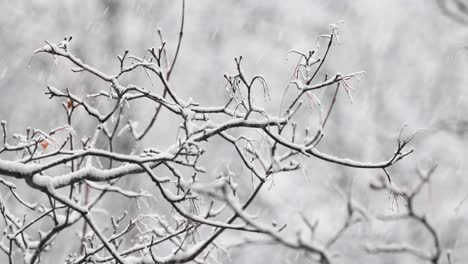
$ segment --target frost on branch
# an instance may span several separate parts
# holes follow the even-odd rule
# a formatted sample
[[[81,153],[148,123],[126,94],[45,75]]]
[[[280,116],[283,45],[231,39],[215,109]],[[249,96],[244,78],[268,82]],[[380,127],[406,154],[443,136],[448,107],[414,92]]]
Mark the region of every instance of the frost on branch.
[[[289,228],[287,224],[269,221],[267,225],[249,209],[262,191],[277,174],[301,170],[303,159],[318,159],[343,166],[384,171],[390,180],[387,169],[413,151],[406,148],[411,139],[399,138],[395,150],[388,150],[388,158],[382,161],[360,161],[324,152],[318,149],[340,89],[344,90],[351,100],[352,82],[358,79],[362,72],[328,75],[319,74],[337,37],[336,24],[321,40],[327,43],[325,50],[319,48],[305,53],[294,51],[298,59],[289,87],[296,93],[292,97],[284,98],[281,106],[275,106],[279,115],[268,112],[257,103],[267,101],[271,90],[263,76],[246,73],[243,67],[244,60],[241,56],[234,60],[235,73],[225,75],[228,100],[217,105],[202,105],[193,99],[180,96],[171,79],[181,45],[184,25],[185,1],[182,10],[179,39],[173,57],[168,56],[167,45],[160,32],[161,46],[148,49],[142,58],[127,50],[117,57],[118,73],[106,73],[84,62],[74,55],[70,36],[57,44],[50,41],[34,52],[38,56],[46,55],[73,63],[73,72],[101,80],[107,84],[89,94],[82,96],[72,88],[56,87],[51,84],[46,87],[46,95],[55,103],[61,104],[66,117],[61,127],[43,130],[31,128],[11,135],[6,122],[1,123],[3,136],[0,151],[0,185],[15,197],[15,201],[26,207],[29,213],[22,218],[6,207],[4,202],[0,201],[5,228],[0,247],[12,262],[22,257],[27,263],[40,263],[44,255],[54,251],[63,231],[71,229],[79,239],[75,252],[62,261],[70,263],[155,263],[216,262],[224,250],[218,243],[220,236],[227,230],[241,234],[257,234],[260,241],[278,244],[293,250],[307,253],[308,257],[320,263],[332,263],[334,257],[333,246],[349,228],[370,218],[362,205],[348,197],[346,218],[342,227],[325,242],[304,235],[305,232],[314,232],[317,226],[304,217],[305,229],[290,237],[281,232]],[[218,177],[212,177],[213,172],[205,169],[201,160],[214,138],[220,139],[236,152],[244,170],[239,175],[227,168]],[[174,141],[167,147],[145,143],[144,139],[157,124],[162,111],[178,122],[175,126],[178,132]],[[297,122],[296,114],[308,100],[314,100],[319,107],[321,116],[319,129],[315,132]],[[103,198],[111,195],[127,199],[137,207],[138,213],[121,212],[101,206]],[[162,86],[161,92],[151,87],[142,87],[122,81],[122,76],[132,74],[140,70]],[[154,110],[148,118],[137,120],[126,113],[131,106],[139,103],[154,104]],[[24,194],[17,191],[13,178],[26,184],[30,192],[43,195],[46,199],[32,202],[22,198]],[[72,117],[78,113],[85,114],[94,126],[93,130],[79,133]],[[133,189],[122,182],[143,174],[147,182],[142,189]],[[128,153],[118,152],[113,146],[133,138],[137,145]],[[317,91],[331,88],[334,92],[330,105],[322,105]],[[112,106],[108,109],[102,109],[92,103],[95,98],[105,98]],[[155,209],[154,204],[165,207],[170,210]],[[45,228],[40,225],[44,222],[53,223]],[[255,89],[261,89],[261,98]]]

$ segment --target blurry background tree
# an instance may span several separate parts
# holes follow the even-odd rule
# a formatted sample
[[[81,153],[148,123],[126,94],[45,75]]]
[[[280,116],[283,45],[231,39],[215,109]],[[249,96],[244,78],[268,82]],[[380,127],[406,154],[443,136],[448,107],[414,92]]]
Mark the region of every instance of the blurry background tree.
[[[456,21],[464,24],[468,23],[468,2],[465,0],[437,0],[437,3],[443,13],[452,19]]]
[[[248,212],[255,213],[256,220],[279,232],[282,238],[293,239],[297,230],[331,256],[332,262],[345,263],[397,262],[402,263],[459,263],[466,259],[467,235],[463,227],[467,220],[466,161],[467,63],[465,26],[441,12],[441,2],[407,1],[234,1],[222,2],[205,0],[189,3],[182,46],[170,83],[181,100],[188,102],[190,97],[201,105],[221,105],[230,99],[222,72],[237,72],[233,59],[243,54],[242,66],[247,77],[261,73],[269,85],[270,101],[264,103],[260,85],[254,89],[256,101],[266,112],[278,117],[282,98],[293,99],[298,87],[286,88],[297,63],[298,56],[287,52],[317,50],[316,57],[323,57],[328,42],[319,35],[329,32],[328,22],[344,20],[340,34],[342,44],[336,41],[314,84],[338,74],[366,70],[362,83],[353,83],[352,105],[343,88],[338,95],[319,147],[321,151],[359,160],[384,160],[393,152],[399,128],[406,122],[411,127],[403,132],[425,128],[424,133],[413,141],[416,152],[388,169],[392,177],[392,186],[380,180],[386,174],[381,170],[359,170],[329,164],[312,158],[302,159],[301,172],[277,174],[258,195]],[[130,55],[149,60],[148,47],[154,46],[157,52],[161,42],[157,29],[161,27],[170,61],[176,49],[180,23],[180,1],[139,1],[134,3],[121,1],[81,2],[75,1],[1,1],[0,31],[3,48],[0,52],[0,119],[6,121],[9,145],[19,143],[12,134],[25,134],[25,128],[30,127],[29,143],[34,130],[38,152],[48,155],[71,134],[77,152],[93,136],[98,124],[78,102],[68,99],[67,88],[79,100],[99,91],[110,93],[114,91],[102,79],[69,70],[78,68],[65,58],[37,55],[28,63],[33,52],[47,40],[58,44],[65,35],[73,35],[69,52],[108,75],[121,71],[116,55],[123,56],[126,49]],[[74,195],[84,207],[86,198],[92,200],[106,187],[106,194],[96,206],[106,211],[97,210],[91,214],[102,234],[120,254],[133,245],[147,245],[159,230],[163,237],[188,227],[176,216],[146,177],[123,177],[116,185],[134,194],[154,196],[157,200],[124,199],[107,185],[77,184]],[[2,176],[1,197],[5,231],[2,235],[2,248],[8,252],[0,256],[0,263],[8,261],[9,248],[13,249],[14,263],[21,262],[25,252],[28,261],[34,255],[36,243],[21,248],[23,229],[34,243],[63,222],[59,215],[68,215],[72,210],[58,209],[52,214],[51,208],[64,206],[19,181]],[[119,129],[112,143],[113,153],[140,155],[145,148],[155,146],[163,152],[185,133],[178,126],[184,118],[175,119],[170,111],[164,110],[146,136],[137,142],[128,128],[131,120],[137,136],[152,121],[158,103],[129,103],[127,109],[123,103],[116,109],[125,109]],[[231,230],[216,240],[217,249],[208,248],[200,257],[211,251],[209,261],[230,259],[233,263],[258,262],[308,262],[317,255],[264,243],[252,243],[261,237]],[[219,176],[236,179],[239,197],[245,198],[252,182],[238,153],[222,139],[213,137],[199,161],[207,173],[196,176],[203,184]],[[52,246],[43,248],[40,260],[44,263],[84,260],[88,253],[98,248],[102,260],[109,254],[91,228],[78,218],[77,225],[61,230]],[[211,230],[200,228],[200,234],[165,242],[153,250],[154,256],[168,256],[174,248],[179,255],[193,245],[192,237],[203,241]],[[162,94],[162,86],[144,70],[136,69],[118,79],[123,85],[132,84]],[[296,115],[298,139],[302,139],[305,127],[319,124],[318,108],[312,97]],[[130,230],[123,243],[117,247],[113,232],[121,233],[130,223],[130,219],[138,220],[147,226]],[[324,116],[334,97],[334,86],[317,92]],[[116,100],[90,98],[88,104],[106,114]],[[102,158],[89,161],[94,167],[119,167],[122,163]],[[99,134],[95,143],[97,149],[110,150],[105,130]],[[48,85],[58,88],[52,92],[65,94],[64,98],[48,100],[44,94]],[[46,174],[61,175],[79,167],[78,161]],[[2,160],[29,159],[12,152],[3,151]],[[165,221],[143,219],[138,217],[156,213],[167,216]],[[11,189],[33,208],[34,212],[20,204]],[[67,113],[73,109],[72,127],[67,126]],[[211,203],[195,204],[202,214]],[[44,213],[50,213],[31,226],[27,225]],[[173,175],[167,169],[155,172],[162,176]],[[11,246],[13,234],[18,234],[18,244]],[[181,170],[187,180],[194,171]],[[133,256],[152,255],[147,251],[139,251]],[[127,57],[125,66],[129,66],[134,58]],[[119,119],[114,116],[107,121],[113,124]],[[17,218],[6,220],[6,212]],[[224,121],[214,117],[214,125]],[[408,217],[412,221],[392,221]],[[236,137],[246,132],[234,132]],[[169,231],[163,223],[171,224]],[[230,216],[221,214],[222,220]]]

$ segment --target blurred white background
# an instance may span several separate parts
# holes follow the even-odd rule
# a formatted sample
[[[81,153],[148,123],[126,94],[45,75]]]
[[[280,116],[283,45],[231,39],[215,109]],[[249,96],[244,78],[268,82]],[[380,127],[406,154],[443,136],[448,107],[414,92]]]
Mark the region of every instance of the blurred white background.
[[[289,51],[294,49],[304,51],[315,49],[318,36],[329,32],[329,24],[344,20],[340,27],[340,44],[334,45],[322,72],[331,74],[367,71],[361,81],[354,84],[353,104],[343,92],[339,94],[336,110],[331,117],[320,149],[338,156],[370,161],[382,160],[392,155],[399,130],[406,123],[408,132],[425,129],[413,143],[416,153],[389,169],[395,183],[403,186],[414,184],[417,178],[414,172],[416,167],[427,168],[433,164],[439,164],[429,188],[423,191],[417,201],[417,211],[426,214],[439,233],[444,249],[453,251],[453,263],[464,263],[468,246],[468,204],[462,201],[467,197],[468,135],[468,24],[463,24],[463,12],[450,17],[435,0],[391,1],[358,0],[354,1],[332,0],[258,0],[188,1],[185,32],[178,63],[173,76],[174,88],[185,98],[191,97],[202,103],[218,105],[226,100],[224,74],[235,71],[234,57],[242,55],[247,75],[261,74],[267,79],[272,96],[267,109],[277,113],[281,97],[297,60]],[[80,94],[106,89],[106,84],[83,73],[71,73],[69,63],[59,60],[56,66],[51,56],[37,55],[27,66],[35,49],[44,45],[44,40],[59,42],[64,36],[73,35],[71,50],[85,62],[109,72],[116,72],[119,66],[116,56],[128,48],[134,54],[143,55],[147,48],[159,46],[157,29],[161,28],[168,42],[170,53],[175,50],[180,18],[180,1],[82,1],[60,0],[14,1],[0,0],[0,119],[8,122],[10,131],[22,131],[28,126],[48,130],[65,124],[65,117],[57,100],[49,100],[45,93],[48,84]],[[346,203],[335,190],[351,191],[353,197],[375,214],[392,214],[399,210],[388,194],[369,191],[368,184],[379,176],[379,172],[344,168],[308,158],[305,173],[278,176],[256,205],[260,216],[289,226],[285,232],[294,232],[302,224],[300,212],[313,221],[318,220],[317,241],[328,239],[328,235],[343,223]],[[406,241],[431,248],[426,234],[405,223],[396,226],[376,222],[371,225],[361,225],[350,230],[336,246],[341,255],[336,260],[340,263],[419,263],[415,259],[404,254],[371,256],[361,248],[368,241]],[[232,263],[294,263],[302,261],[286,249],[272,246],[251,246],[231,250]],[[231,151],[213,144],[206,157],[208,167],[214,171],[222,169],[221,163],[229,165],[234,171],[238,167]],[[164,115],[143,144],[172,144],[175,135],[168,116]],[[148,119],[153,111],[151,106],[139,105],[132,108],[132,115]],[[64,250],[45,257],[63,259],[76,244],[59,243]],[[75,119],[77,133],[84,135],[91,124],[88,119]],[[143,73],[129,77],[126,81],[148,86],[149,82]],[[235,242],[235,238],[227,235],[220,240],[225,243]],[[119,146],[123,152],[131,149],[133,142]]]

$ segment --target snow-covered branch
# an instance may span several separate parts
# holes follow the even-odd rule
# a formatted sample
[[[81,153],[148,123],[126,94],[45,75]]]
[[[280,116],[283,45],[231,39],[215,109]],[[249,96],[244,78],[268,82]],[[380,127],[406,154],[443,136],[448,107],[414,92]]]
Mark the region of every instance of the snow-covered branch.
[[[103,81],[104,86],[84,95],[72,88],[56,87],[51,84],[45,87],[48,97],[61,105],[66,115],[66,123],[50,131],[30,128],[23,133],[10,134],[6,121],[1,122],[3,137],[0,153],[0,188],[7,188],[22,206],[26,206],[30,213],[22,221],[1,202],[1,211],[6,226],[4,235],[0,241],[0,248],[12,262],[19,253],[28,264],[41,263],[41,256],[54,249],[54,243],[62,231],[73,230],[81,241],[79,248],[67,258],[66,263],[168,263],[205,262],[217,247],[216,241],[227,230],[244,234],[261,234],[273,242],[291,249],[306,252],[321,263],[333,263],[332,245],[356,222],[355,215],[361,221],[367,217],[367,211],[350,199],[347,204],[347,215],[342,227],[323,245],[302,236],[286,237],[280,233],[287,225],[278,228],[263,224],[246,213],[270,180],[282,173],[295,172],[303,167],[303,160],[317,159],[347,167],[382,170],[394,165],[413,151],[407,147],[412,138],[399,140],[395,151],[384,161],[365,162],[324,153],[318,150],[318,144],[323,138],[323,130],[334,108],[339,89],[344,89],[351,100],[351,82],[363,73],[335,74],[329,79],[317,80],[336,37],[337,29],[333,27],[330,34],[325,36],[327,43],[325,51],[317,49],[305,54],[295,51],[300,57],[289,86],[296,89],[297,95],[281,100],[289,104],[264,106],[257,102],[264,101],[267,105],[271,90],[266,79],[260,75],[250,75],[244,71],[245,60],[241,56],[235,59],[235,72],[231,75],[225,75],[227,100],[216,105],[203,105],[191,98],[185,98],[172,79],[176,78],[175,68],[182,53],[182,41],[185,17],[185,1],[182,0],[182,13],[179,36],[173,57],[169,58],[166,43],[160,31],[161,45],[157,48],[149,48],[142,58],[127,51],[118,56],[118,72],[111,74],[82,61],[73,51],[72,37],[67,37],[59,44],[47,41],[45,46],[34,51],[36,57],[43,54],[72,63],[75,74],[88,73],[93,78]],[[304,101],[309,99],[319,101],[317,91],[328,88],[336,89],[318,130],[314,132],[296,120]],[[215,172],[204,168],[206,153],[216,151],[210,144],[226,144],[237,156],[242,171],[236,173],[227,166],[223,172]],[[163,128],[160,115],[164,115],[177,132],[173,142],[161,144],[149,136],[155,126]],[[158,82],[161,92],[154,87],[145,87],[126,82],[124,76],[134,74],[140,70],[144,71],[152,82]],[[106,197],[137,204],[137,212],[119,212],[102,204]],[[145,120],[134,114],[131,107],[142,102],[151,105],[153,110]],[[24,183],[29,192],[38,195],[39,199],[29,204],[15,185]],[[436,232],[425,219],[411,211],[408,215],[423,224],[432,234]],[[78,113],[89,120],[88,130],[84,132],[74,118]],[[162,244],[173,249],[169,253],[155,250]],[[34,235],[39,225],[47,221],[46,230]],[[388,189],[395,188],[389,182],[373,189]],[[99,99],[108,100],[107,108],[94,102]],[[103,217],[110,219],[111,227],[104,228]],[[440,257],[440,246],[436,244],[436,253],[431,258]],[[139,190],[131,183],[144,182]],[[265,109],[275,108],[279,114],[275,115]],[[409,247],[404,247],[408,252],[417,253]],[[316,228],[306,221],[309,230]],[[137,127],[138,122],[145,124],[142,129]],[[251,176],[251,180],[247,185],[245,180]],[[408,193],[409,201],[415,196]]]

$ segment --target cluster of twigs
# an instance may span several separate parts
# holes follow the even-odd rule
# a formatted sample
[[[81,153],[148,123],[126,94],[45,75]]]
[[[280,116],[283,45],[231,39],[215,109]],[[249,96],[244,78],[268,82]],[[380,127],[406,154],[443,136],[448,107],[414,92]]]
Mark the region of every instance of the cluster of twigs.
[[[416,185],[410,188],[404,187],[399,187],[388,183],[382,179],[379,182],[370,184],[371,189],[378,191],[386,191],[390,193],[398,204],[400,199],[405,208],[396,214],[377,216],[379,220],[387,222],[409,221],[409,223],[420,226],[424,229],[428,236],[427,240],[432,242],[433,248],[430,250],[422,249],[416,246],[403,242],[396,242],[392,244],[380,245],[382,244],[367,245],[367,251],[376,254],[385,254],[405,253],[410,254],[426,262],[435,264],[440,263],[443,251],[441,246],[440,237],[435,228],[430,222],[425,215],[416,211],[415,199],[422,191],[424,186],[428,184],[437,166],[434,166],[426,171],[419,169],[415,170],[419,180]],[[448,252],[447,256],[449,263],[451,263],[450,252]]]
[[[323,129],[334,107],[339,89],[343,89],[349,96],[352,89],[349,82],[362,73],[339,74],[319,80],[319,73],[336,38],[337,29],[333,27],[330,33],[321,37],[327,40],[326,51],[314,50],[306,54],[299,53],[299,61],[294,71],[291,84],[298,93],[279,111],[280,115],[272,115],[256,104],[254,89],[260,85],[266,97],[270,89],[262,76],[249,77],[243,72],[242,57],[235,59],[236,72],[233,76],[225,75],[230,100],[219,106],[204,106],[192,100],[184,100],[170,81],[181,47],[185,13],[185,0],[183,3],[180,32],[174,55],[169,59],[166,43],[161,35],[161,45],[157,48],[149,48],[143,57],[132,55],[128,50],[118,57],[119,71],[115,74],[109,74],[83,62],[71,52],[70,37],[57,44],[51,42],[34,52],[53,55],[57,59],[69,60],[75,67],[74,72],[84,72],[107,83],[108,87],[82,98],[71,90],[48,86],[46,94],[51,98],[60,99],[67,117],[67,124],[48,133],[35,129],[28,129],[25,135],[15,135],[13,144],[6,122],[2,121],[3,141],[0,154],[16,153],[16,159],[0,159],[0,182],[32,213],[23,218],[17,216],[0,201],[5,228],[0,247],[12,264],[20,252],[27,263],[39,263],[46,252],[53,251],[55,238],[63,231],[69,229],[77,230],[78,223],[83,223],[83,228],[79,235],[81,240],[79,249],[65,260],[66,263],[181,263],[192,261],[199,263],[214,260],[212,252],[222,250],[215,240],[227,230],[262,234],[271,241],[292,249],[308,252],[313,259],[321,263],[331,263],[331,256],[328,250],[356,220],[354,216],[357,212],[359,220],[365,218],[364,211],[350,200],[348,207],[348,217],[343,226],[325,245],[312,241],[304,240],[302,236],[292,237],[283,236],[280,232],[286,226],[274,226],[263,224],[248,214],[247,210],[270,179],[279,173],[295,171],[301,168],[298,157],[316,158],[348,167],[385,170],[413,151],[405,148],[408,142],[400,137],[396,150],[387,160],[379,162],[363,162],[324,153],[316,148],[323,137]],[[199,161],[206,151],[207,142],[218,136],[236,151],[248,175],[253,175],[252,190],[246,198],[238,195],[238,181],[231,170],[209,183],[198,179],[207,172]],[[116,152],[113,145],[129,135],[139,142],[148,135],[163,110],[180,122],[180,131],[174,143],[166,149],[150,146],[129,154]],[[157,190],[172,209],[172,215],[142,214],[137,217],[107,211],[98,203],[109,193],[119,194],[124,198],[140,201],[152,196],[153,187]],[[300,139],[298,131],[307,129],[297,125],[293,120],[304,99],[317,98],[315,92],[321,89],[335,89],[331,103],[327,108],[319,130],[315,133],[308,132]],[[146,127],[140,131],[124,114],[126,107],[141,100],[154,105],[155,112]],[[136,85],[123,83],[120,77],[142,69],[151,78],[156,78],[163,87],[161,92]],[[72,116],[81,110],[97,122],[96,128],[81,140],[73,128]],[[8,178],[15,178],[26,183],[30,189],[47,196],[48,204],[30,204],[17,193],[15,184]],[[147,190],[136,192],[119,185],[119,180],[137,174],[144,174],[155,184]],[[106,112],[93,105],[89,98],[106,98],[114,105]],[[111,226],[106,228],[95,219],[98,212],[104,212],[110,218]],[[37,235],[34,227],[43,221],[51,221],[52,225]],[[260,147],[255,136],[249,137],[251,130],[266,143]],[[57,140],[53,133],[66,131],[64,140]],[[158,175],[157,168],[166,168],[170,176]],[[106,147],[97,147],[98,139],[106,139],[108,143]],[[409,214],[424,224],[424,218]]]

